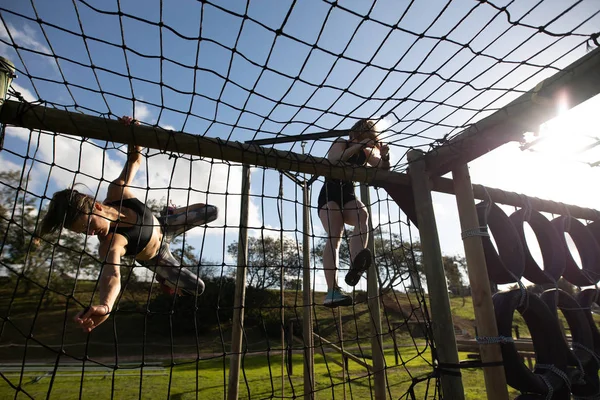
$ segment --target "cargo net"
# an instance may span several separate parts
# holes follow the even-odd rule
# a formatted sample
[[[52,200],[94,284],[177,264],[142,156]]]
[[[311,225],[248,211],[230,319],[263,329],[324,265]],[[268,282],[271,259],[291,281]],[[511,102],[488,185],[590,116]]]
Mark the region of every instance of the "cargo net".
[[[223,397],[231,391],[230,361],[241,355],[239,398],[295,398],[305,395],[306,343],[314,357],[312,392],[319,397],[373,398],[378,390],[393,398],[439,398],[439,368],[426,305],[419,241],[408,220],[382,188],[369,187],[367,196],[356,195],[367,208],[375,278],[375,295],[367,294],[366,273],[351,287],[342,279],[350,269],[352,228],[342,234],[336,284],[351,295],[351,304],[334,308],[325,307],[328,289],[322,266],[328,235],[319,216],[318,196],[327,178],[253,167],[249,194],[247,262],[238,265],[243,215],[243,168],[218,151],[202,157],[158,148],[141,149],[139,153],[116,140],[88,139],[89,125],[77,125],[77,135],[66,135],[57,128],[27,128],[23,117],[2,128],[0,158],[0,280],[0,377],[0,393],[20,398],[57,397],[79,391],[79,397]],[[530,7],[486,1],[403,6],[381,3],[354,5],[323,1],[310,6],[294,3],[222,5],[207,1],[179,5],[78,1],[58,4],[34,1],[0,6],[0,54],[14,64],[15,73],[4,108],[19,103],[18,117],[37,107],[63,112],[73,122],[80,113],[109,122],[129,114],[144,127],[220,139],[217,143],[280,140],[269,148],[324,157],[337,139],[363,117],[383,122],[378,139],[389,146],[389,169],[401,173],[407,168],[405,153],[409,148],[431,149],[488,115],[597,46],[598,4],[582,1],[556,7],[540,2]],[[124,255],[117,267],[109,264],[96,236],[73,232],[64,217],[55,233],[38,237],[53,193],[71,187],[103,206],[110,186],[130,158],[139,160],[138,171],[127,184],[132,194],[146,206],[139,218],[153,214],[162,237],[157,255],[138,262]],[[241,353],[232,353],[232,333],[236,325],[236,275],[239,268],[247,268]],[[164,247],[170,220],[183,213],[184,232],[168,237],[172,260],[183,268],[152,264]],[[108,268],[118,271],[119,291],[112,305],[102,299],[102,277]],[[87,334],[73,318],[91,312],[109,317]],[[218,212],[192,221],[191,211],[200,203],[216,206]],[[304,286],[304,246],[309,244],[310,288]],[[383,353],[384,378],[373,368],[375,353]],[[131,208],[121,202],[113,209],[131,218]],[[309,313],[313,317],[309,339],[302,328]],[[302,219],[304,206],[310,209],[308,229]],[[77,230],[92,227],[91,213],[88,217]],[[458,292],[467,293],[469,288],[457,278]],[[301,185],[313,189],[305,202]],[[311,290],[309,305],[303,299],[303,290]],[[363,170],[364,165],[345,165],[349,170]],[[461,264],[446,259],[449,271]],[[310,133],[329,131],[317,140]]]

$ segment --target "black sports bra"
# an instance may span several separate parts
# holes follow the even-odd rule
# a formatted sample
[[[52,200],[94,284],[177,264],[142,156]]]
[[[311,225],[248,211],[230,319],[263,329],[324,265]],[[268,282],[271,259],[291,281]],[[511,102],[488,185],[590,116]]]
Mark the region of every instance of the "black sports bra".
[[[136,212],[136,221],[133,226],[117,227],[110,228],[108,232],[113,232],[124,236],[128,240],[125,256],[136,255],[142,251],[150,241],[152,237],[154,228],[154,218],[151,210],[143,203],[136,198],[131,198],[104,203],[117,208],[126,207]]]
[[[361,148],[360,150],[349,158],[348,158],[347,162],[353,164],[361,166],[364,166],[367,160],[367,157],[365,153],[364,148]],[[346,144],[346,149],[348,149],[352,144],[351,142],[347,141]]]

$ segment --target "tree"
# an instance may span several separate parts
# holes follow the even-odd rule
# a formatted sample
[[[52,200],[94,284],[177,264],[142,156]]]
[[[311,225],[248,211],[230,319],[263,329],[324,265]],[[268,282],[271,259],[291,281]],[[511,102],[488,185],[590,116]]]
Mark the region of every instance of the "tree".
[[[289,238],[284,238],[283,242],[279,239],[268,236],[264,237],[248,237],[248,258],[247,281],[249,286],[255,287],[261,289],[279,287],[281,278],[281,270],[283,266],[285,283],[297,280],[302,265],[301,250],[297,242]],[[238,242],[232,242],[227,249],[228,253],[233,257],[237,257],[238,251]]]
[[[67,279],[78,273],[83,274],[89,273],[92,268],[99,266],[99,262],[92,257],[84,236],[64,230],[46,240],[36,240],[36,225],[41,220],[39,213],[39,198],[27,191],[28,178],[21,178],[21,171],[2,171],[0,175],[0,261],[16,274],[22,274],[25,292],[29,293],[33,286],[48,287],[56,291],[63,290]],[[46,300],[50,301],[51,297]]]
[[[379,285],[381,291],[385,291],[390,290],[402,284],[408,290],[421,290],[421,250],[419,242],[412,243],[403,241],[399,234],[393,233],[376,228],[371,234],[373,235],[375,253],[374,258],[375,264],[379,270]],[[342,240],[339,253],[339,268],[348,270],[350,264],[350,254],[347,240]],[[317,244],[313,253],[318,260],[322,259],[323,250],[327,240],[326,238],[322,238]]]
[[[463,294],[464,283],[463,276],[461,272],[461,266],[466,264],[464,258],[457,256],[443,256],[442,260],[449,291],[453,294],[457,296]]]

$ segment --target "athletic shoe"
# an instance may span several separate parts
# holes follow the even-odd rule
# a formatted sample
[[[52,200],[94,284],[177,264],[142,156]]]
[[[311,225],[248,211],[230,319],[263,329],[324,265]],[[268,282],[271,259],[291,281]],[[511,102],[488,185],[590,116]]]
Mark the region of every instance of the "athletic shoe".
[[[163,240],[167,243],[171,243],[174,238],[188,230],[194,227],[204,225],[216,220],[218,216],[218,208],[211,205],[204,205],[204,207],[196,209],[192,211],[184,212],[177,214],[169,214],[169,210],[163,210],[166,214],[159,217],[158,219],[163,229]]]
[[[176,267],[157,266],[151,268],[156,272],[158,281],[163,285],[178,292],[185,295],[198,296],[202,294],[205,288],[204,282],[198,277],[186,268]]]
[[[325,299],[323,305],[327,307],[334,308],[341,306],[350,306],[354,303],[352,297],[348,295],[343,292],[339,288],[335,288],[328,291]]]
[[[370,250],[365,248],[366,249],[361,250],[354,259],[348,272],[345,277],[345,282],[350,286],[356,286],[360,280],[361,277],[364,272],[367,271],[371,264],[372,256]]]

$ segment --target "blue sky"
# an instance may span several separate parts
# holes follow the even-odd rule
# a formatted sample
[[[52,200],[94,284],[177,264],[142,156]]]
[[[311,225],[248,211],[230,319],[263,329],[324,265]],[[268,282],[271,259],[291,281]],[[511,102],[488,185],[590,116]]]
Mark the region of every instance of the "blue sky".
[[[390,129],[382,135],[390,142],[395,169],[403,172],[405,150],[411,146],[427,150],[434,139],[459,132],[461,128],[484,117],[586,53],[585,39],[598,30],[600,5],[595,1],[528,0],[483,2],[468,0],[416,2],[380,1],[340,1],[335,3],[314,0],[292,1],[163,2],[155,1],[37,1],[10,2],[0,7],[0,54],[16,63],[19,76],[12,86],[31,101],[40,99],[71,110],[106,116],[134,115],[144,123],[206,136],[241,141],[350,127],[358,118],[385,116]],[[241,167],[217,160],[172,158],[152,150],[136,182],[140,198],[171,198],[178,204],[209,201],[220,206],[223,215],[206,229],[195,229],[188,237],[205,258],[230,263],[224,249],[237,235]],[[125,159],[122,146],[41,135],[10,127],[0,157],[1,169],[31,167],[33,193],[47,195],[76,181],[84,183],[102,199],[108,182],[117,175]],[[585,182],[598,182],[597,170],[557,155],[523,152],[512,143],[470,164],[473,182],[570,203],[596,207],[599,192]],[[278,172],[253,170],[251,224],[258,229],[252,233],[277,235],[281,227],[277,211]],[[454,199],[450,196],[434,196],[443,251],[448,254],[462,253]],[[283,229],[292,236],[301,229],[299,188],[286,177],[284,187]],[[371,198],[377,202],[373,218],[375,224],[393,222],[383,228],[400,233],[399,213],[382,192],[371,189]],[[577,115],[578,132],[600,135],[591,112],[599,102]],[[307,142],[306,151],[316,156],[325,156],[330,140]],[[54,168],[23,158],[29,142],[37,160],[56,163]],[[276,145],[279,149],[301,152],[300,143]],[[312,214],[315,235],[323,234],[316,212]],[[311,200],[315,204],[322,180],[316,181]],[[563,37],[538,32],[542,24],[551,33],[572,33]],[[558,189],[555,180],[558,173],[567,187]]]

